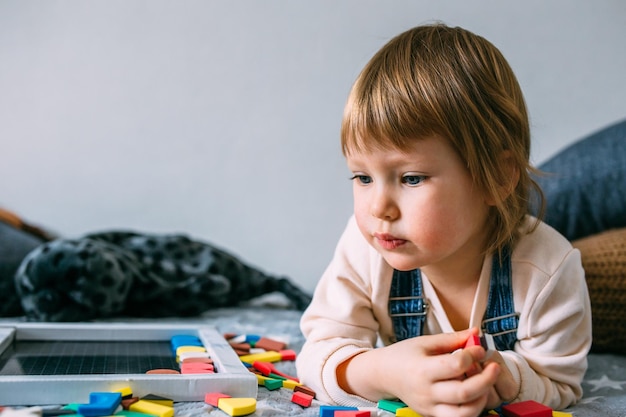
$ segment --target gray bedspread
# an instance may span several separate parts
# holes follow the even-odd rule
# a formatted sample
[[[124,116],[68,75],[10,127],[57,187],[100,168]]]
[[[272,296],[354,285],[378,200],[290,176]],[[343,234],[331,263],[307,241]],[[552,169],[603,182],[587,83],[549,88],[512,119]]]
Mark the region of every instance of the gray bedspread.
[[[298,352],[304,341],[299,328],[299,319],[302,312],[278,308],[258,307],[212,309],[201,316],[191,319],[158,319],[159,323],[172,323],[176,322],[212,324],[221,332],[248,333],[280,337],[288,341],[290,348]],[[580,402],[566,411],[577,417],[626,417],[626,357],[607,354],[589,354],[589,368],[583,383],[584,395]],[[312,407],[304,408],[290,401],[293,392],[284,388],[274,391],[270,391],[263,387],[259,387],[257,401],[257,410],[252,416],[274,417],[293,416],[319,416],[319,402],[314,401]],[[175,403],[176,417],[225,417],[225,413],[202,402]],[[276,364],[279,369],[288,374],[295,374],[295,363],[286,361]],[[371,415],[392,416],[388,412],[372,409],[376,411]],[[3,318],[0,322],[7,322]]]

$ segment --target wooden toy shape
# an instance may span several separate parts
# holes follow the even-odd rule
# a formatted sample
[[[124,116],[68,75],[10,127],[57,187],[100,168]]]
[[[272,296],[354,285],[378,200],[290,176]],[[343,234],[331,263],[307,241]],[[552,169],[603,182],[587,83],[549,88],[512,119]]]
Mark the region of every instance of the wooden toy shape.
[[[505,417],[552,417],[553,409],[535,401],[530,400],[514,403],[513,403],[502,406],[502,415]]]

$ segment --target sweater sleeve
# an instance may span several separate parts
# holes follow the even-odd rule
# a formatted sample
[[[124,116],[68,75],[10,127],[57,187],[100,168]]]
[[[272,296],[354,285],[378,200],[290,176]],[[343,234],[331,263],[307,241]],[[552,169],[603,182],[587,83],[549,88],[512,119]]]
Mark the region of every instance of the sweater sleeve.
[[[374,406],[372,402],[344,391],[337,385],[336,368],[345,360],[361,352],[374,348],[377,341],[379,326],[372,304],[372,284],[370,280],[372,259],[369,244],[362,238],[353,218],[338,243],[333,260],[324,273],[316,287],[312,302],[304,313],[301,320],[301,329],[306,339],[304,346],[298,356],[296,364],[298,375],[302,383],[314,390],[321,401],[343,405],[358,406]]]
[[[587,355],[591,345],[591,308],[579,252],[570,247],[553,270],[539,270],[536,265],[524,261],[519,267],[522,271],[523,279],[529,280],[526,294],[515,293],[515,298],[524,297],[519,302],[523,304],[518,331],[518,341],[514,351],[504,351],[502,355],[514,376],[520,383],[520,391],[517,400],[534,400],[545,404],[555,409],[562,409],[575,403],[582,395],[581,383],[587,367]]]

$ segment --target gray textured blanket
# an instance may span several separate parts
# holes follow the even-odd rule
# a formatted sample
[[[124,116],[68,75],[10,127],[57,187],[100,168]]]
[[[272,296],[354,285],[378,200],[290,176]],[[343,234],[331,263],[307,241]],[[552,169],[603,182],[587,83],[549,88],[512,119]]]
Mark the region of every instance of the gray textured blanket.
[[[299,329],[299,320],[301,312],[287,309],[260,307],[238,307],[211,310],[198,317],[186,319],[158,319],[159,323],[172,323],[177,322],[210,324],[216,326],[220,332],[249,333],[278,336],[289,341],[289,348],[299,351],[304,341]],[[626,417],[626,357],[608,354],[590,354],[589,359],[589,369],[583,383],[584,397],[577,405],[565,411],[577,417]],[[259,387],[257,401],[257,411],[251,416],[275,417],[298,416],[318,416],[320,403],[314,400],[312,407],[304,408],[290,401],[292,392],[284,388],[272,391]],[[176,417],[225,417],[224,412],[202,402],[175,403]],[[288,374],[295,374],[295,363],[286,361],[277,363],[279,369]],[[372,415],[390,416],[393,414],[377,409]],[[2,324],[9,320],[1,319]],[[134,322],[140,319],[128,319]]]

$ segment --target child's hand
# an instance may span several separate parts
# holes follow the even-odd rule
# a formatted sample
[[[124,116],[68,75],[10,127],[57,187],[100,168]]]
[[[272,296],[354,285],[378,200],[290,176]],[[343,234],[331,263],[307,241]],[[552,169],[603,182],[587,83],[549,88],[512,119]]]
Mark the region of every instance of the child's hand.
[[[504,402],[511,402],[518,396],[520,388],[518,383],[513,378],[511,373],[499,352],[494,351],[491,357],[485,363],[485,365],[492,362],[498,364],[501,370],[487,401],[487,408],[490,409],[496,408]]]
[[[383,348],[376,349],[360,354],[345,362],[338,370],[338,377],[341,386],[348,391],[376,401],[382,398],[398,398],[424,417],[474,417],[479,415],[485,408],[496,383],[500,369],[498,363],[492,362],[481,368],[478,363],[485,357],[485,350],[478,345],[450,354],[456,350],[464,346],[469,336],[476,333],[476,329],[456,333],[425,336],[405,340]],[[466,378],[466,373],[472,374]]]

